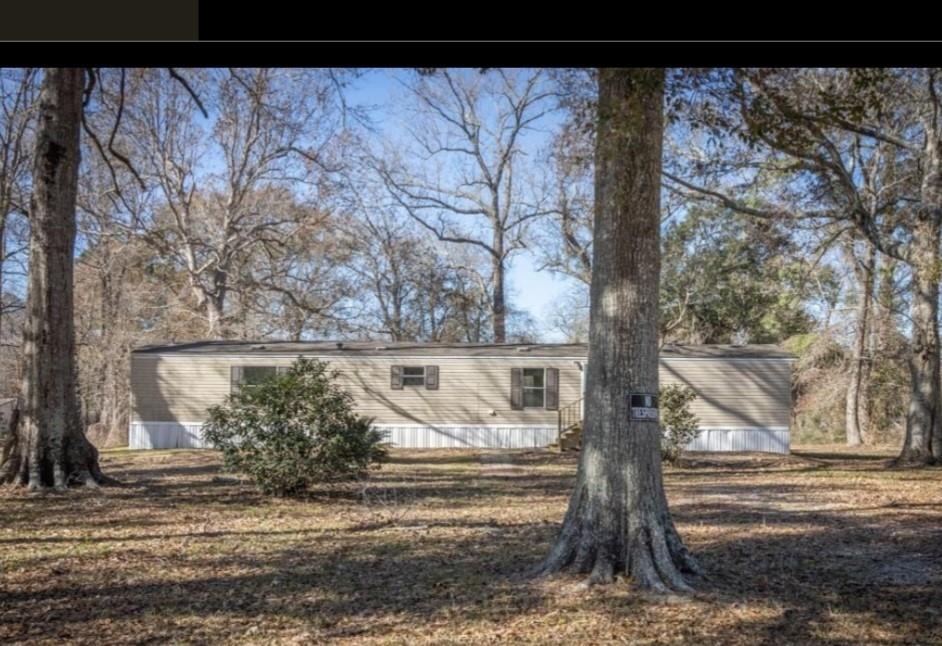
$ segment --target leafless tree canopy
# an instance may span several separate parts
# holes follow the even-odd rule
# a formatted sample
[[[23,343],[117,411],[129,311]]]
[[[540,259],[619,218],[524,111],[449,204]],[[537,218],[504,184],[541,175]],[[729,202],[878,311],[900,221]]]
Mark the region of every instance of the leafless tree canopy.
[[[506,271],[510,257],[527,245],[528,224],[554,211],[536,181],[532,165],[527,163],[525,138],[540,127],[557,104],[543,72],[517,73],[500,70],[490,73],[441,71],[431,75],[418,75],[409,85],[413,116],[405,150],[387,151],[376,163],[377,171],[397,206],[440,241],[472,247],[484,255],[490,264],[489,290],[493,340],[503,342],[507,337]]]
[[[81,119],[81,161],[76,198],[74,321],[81,420],[99,443],[121,443],[128,418],[128,356],[134,344],[204,338],[365,338],[436,341],[588,340],[597,199],[596,166],[598,75],[596,70],[535,70],[85,69]],[[942,457],[942,409],[938,375],[938,261],[942,211],[942,137],[939,70],[929,69],[755,69],[669,70],[666,77],[664,150],[660,202],[662,262],[658,342],[780,342],[801,356],[794,390],[796,435],[857,442],[900,441],[902,461],[924,464]],[[0,395],[17,394],[23,369],[31,213],[42,70],[2,69],[0,84]],[[546,312],[527,312],[515,271],[524,265],[553,276],[558,295]]]

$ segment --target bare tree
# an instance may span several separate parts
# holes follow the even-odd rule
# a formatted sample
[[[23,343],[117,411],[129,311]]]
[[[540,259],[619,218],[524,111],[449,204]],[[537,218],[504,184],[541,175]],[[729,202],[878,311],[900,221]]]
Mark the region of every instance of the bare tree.
[[[846,394],[845,415],[845,431],[846,443],[850,446],[857,446],[864,443],[868,430],[868,420],[866,398],[868,387],[869,369],[872,359],[869,355],[868,341],[871,335],[877,259],[876,248],[866,240],[856,244],[854,237],[849,235],[843,246],[844,255],[848,264],[852,267],[855,285],[856,306],[851,354],[849,358],[848,383]]]
[[[364,203],[360,216],[349,221],[348,236],[354,252],[349,267],[355,278],[361,303],[357,329],[362,334],[387,338],[393,341],[478,342],[487,337],[486,329],[490,319],[490,309],[486,281],[474,266],[475,257],[451,252],[430,240],[426,231],[417,231],[413,222],[372,207],[372,202]]]
[[[685,575],[699,570],[684,546],[671,519],[663,487],[660,456],[661,433],[657,419],[636,419],[632,414],[631,393],[658,393],[658,304],[660,253],[660,181],[663,127],[664,69],[599,70],[598,130],[596,154],[596,197],[589,353],[586,381],[585,432],[576,483],[561,531],[541,570],[546,573],[569,569],[590,574],[589,583],[608,583],[620,572],[631,576],[639,586],[660,591],[690,591]]]
[[[146,265],[148,248],[133,235],[130,224],[145,205],[142,192],[131,176],[125,173],[112,175],[107,161],[87,146],[78,189],[77,205],[79,253],[76,261],[75,290],[76,313],[75,320],[78,355],[79,388],[87,436],[98,448],[126,445],[130,411],[130,356],[133,346],[147,338],[142,324],[148,317],[141,307],[146,293],[141,278],[141,266]]]
[[[533,177],[528,177],[524,167],[524,139],[555,106],[552,93],[547,87],[541,72],[514,73],[502,70],[464,74],[442,69],[430,75],[419,75],[409,87],[418,107],[409,126],[413,155],[423,163],[407,163],[401,155],[388,155],[377,163],[377,170],[395,202],[417,222],[441,241],[473,247],[488,257],[490,265],[490,292],[493,341],[502,342],[507,338],[506,274],[508,262],[514,253],[524,247],[527,224],[551,212],[541,191],[533,191]]]
[[[566,110],[566,118],[561,129],[556,133],[546,160],[552,180],[552,193],[554,201],[552,217],[546,219],[541,231],[540,240],[544,266],[553,271],[572,277],[588,286],[591,282],[592,226],[594,203],[593,183],[594,165],[594,129],[588,128],[585,122],[590,119],[594,120],[594,96],[587,96],[582,84],[595,77],[587,69],[567,76],[557,82],[565,91],[561,92]]]
[[[371,302],[364,312],[364,331],[368,334],[378,334],[394,341],[418,341],[439,330],[446,314],[434,307],[429,312],[423,307],[429,296],[434,303],[437,295],[423,290],[435,283],[443,284],[443,276],[438,272],[437,255],[423,243],[422,239],[411,232],[404,222],[387,215],[376,217],[365,214],[358,226],[364,234],[358,241],[358,249],[351,269],[356,275],[364,293],[368,295]]]
[[[87,441],[82,427],[77,395],[73,314],[73,259],[76,230],[75,208],[78,179],[85,71],[79,69],[46,69],[42,80],[32,182],[29,287],[24,342],[24,375],[22,389],[21,418],[9,444],[5,448],[2,463],[2,481],[26,484],[33,490],[46,486],[62,488],[72,481],[96,484],[106,480],[98,467],[98,451]]]
[[[351,329],[355,308],[350,302],[354,295],[354,282],[349,270],[353,246],[343,227],[347,218],[342,215],[335,216],[326,213],[312,214],[309,206],[301,204],[294,208],[297,226],[291,235],[283,237],[278,244],[258,245],[243,265],[242,270],[235,281],[238,311],[241,316],[241,332],[244,338],[273,336],[301,340],[306,337],[321,336],[333,332],[345,333]]]
[[[3,326],[5,317],[23,307],[22,300],[8,298],[6,287],[10,260],[23,256],[28,244],[28,228],[26,221],[30,180],[32,139],[36,116],[38,90],[37,71],[30,69],[0,69],[0,344],[4,343],[5,338]],[[0,350],[6,363],[12,354],[5,345]]]
[[[550,322],[553,329],[563,335],[567,342],[576,343],[584,343],[588,341],[589,331],[589,299],[588,290],[578,284],[575,288],[568,289],[550,308]]]
[[[247,288],[238,281],[251,275],[246,264],[261,255],[286,257],[284,247],[323,223],[332,189],[332,174],[340,167],[334,151],[342,137],[342,115],[337,105],[336,76],[321,70],[210,70],[193,84],[213,109],[215,118],[209,123],[196,122],[192,107],[192,94],[173,80],[143,72],[132,84],[134,104],[129,116],[131,136],[125,142],[145,184],[154,189],[151,215],[134,223],[141,236],[158,251],[172,258],[185,272],[198,310],[205,320],[206,332],[211,337],[226,336],[229,317],[226,307],[230,293]]]

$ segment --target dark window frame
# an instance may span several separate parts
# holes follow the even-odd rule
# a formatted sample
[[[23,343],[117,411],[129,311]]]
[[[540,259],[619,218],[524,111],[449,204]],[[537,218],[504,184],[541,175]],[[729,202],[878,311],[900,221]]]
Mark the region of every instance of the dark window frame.
[[[426,388],[427,374],[426,366],[413,366],[403,365],[401,368],[401,383],[403,388],[407,387],[422,388]],[[421,374],[407,374],[410,371],[421,370]],[[419,382],[417,381],[409,382],[410,378],[412,380],[422,380]]]
[[[523,409],[545,409],[546,403],[546,392],[547,388],[546,367],[538,368],[523,368],[521,374],[521,400]],[[526,386],[527,371],[539,371],[542,373],[541,386]],[[539,404],[528,403],[527,398],[528,391],[533,392],[540,392],[542,396]]]
[[[266,381],[274,378],[288,370],[288,366],[272,365],[256,365],[243,365],[233,366],[231,372],[231,391],[236,392],[244,388],[253,388],[258,386]],[[249,371],[257,371],[259,370],[270,371],[267,376],[261,380],[252,382],[247,381],[246,374]]]

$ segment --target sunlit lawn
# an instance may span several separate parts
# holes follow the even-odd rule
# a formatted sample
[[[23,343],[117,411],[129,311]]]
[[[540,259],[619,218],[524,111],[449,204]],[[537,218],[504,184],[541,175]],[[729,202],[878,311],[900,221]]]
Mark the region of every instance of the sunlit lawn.
[[[887,451],[848,452],[829,447],[810,447],[791,456],[692,456],[687,466],[667,470],[669,498],[682,534],[709,574],[696,596],[687,600],[641,596],[626,582],[585,591],[574,577],[535,582],[524,575],[546,552],[564,512],[575,469],[575,456],[536,452],[512,452],[513,465],[476,451],[399,451],[367,484],[315,492],[304,500],[267,499],[220,468],[212,451],[105,452],[104,469],[124,482],[123,487],[36,496],[9,490],[0,495],[0,643],[86,642],[95,644],[187,642],[304,643],[329,641],[397,643],[435,642],[670,643],[942,643],[942,470],[886,470]]]

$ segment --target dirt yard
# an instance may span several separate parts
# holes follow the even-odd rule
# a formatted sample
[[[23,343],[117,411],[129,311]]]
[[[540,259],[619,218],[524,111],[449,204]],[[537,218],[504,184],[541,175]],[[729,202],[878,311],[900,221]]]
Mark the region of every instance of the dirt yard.
[[[413,643],[852,644],[942,644],[942,469],[886,470],[887,452],[849,452],[812,446],[788,457],[695,455],[685,467],[667,470],[670,502],[683,537],[709,574],[692,599],[654,598],[637,593],[627,582],[585,591],[574,577],[535,582],[523,576],[545,554],[563,514],[575,469],[575,457],[539,452],[488,453],[448,451],[400,452],[364,486],[316,492],[304,500],[266,499],[220,469],[211,452],[106,452],[103,467],[125,483],[121,488],[34,495],[8,490],[0,493],[0,643],[343,643]]]

